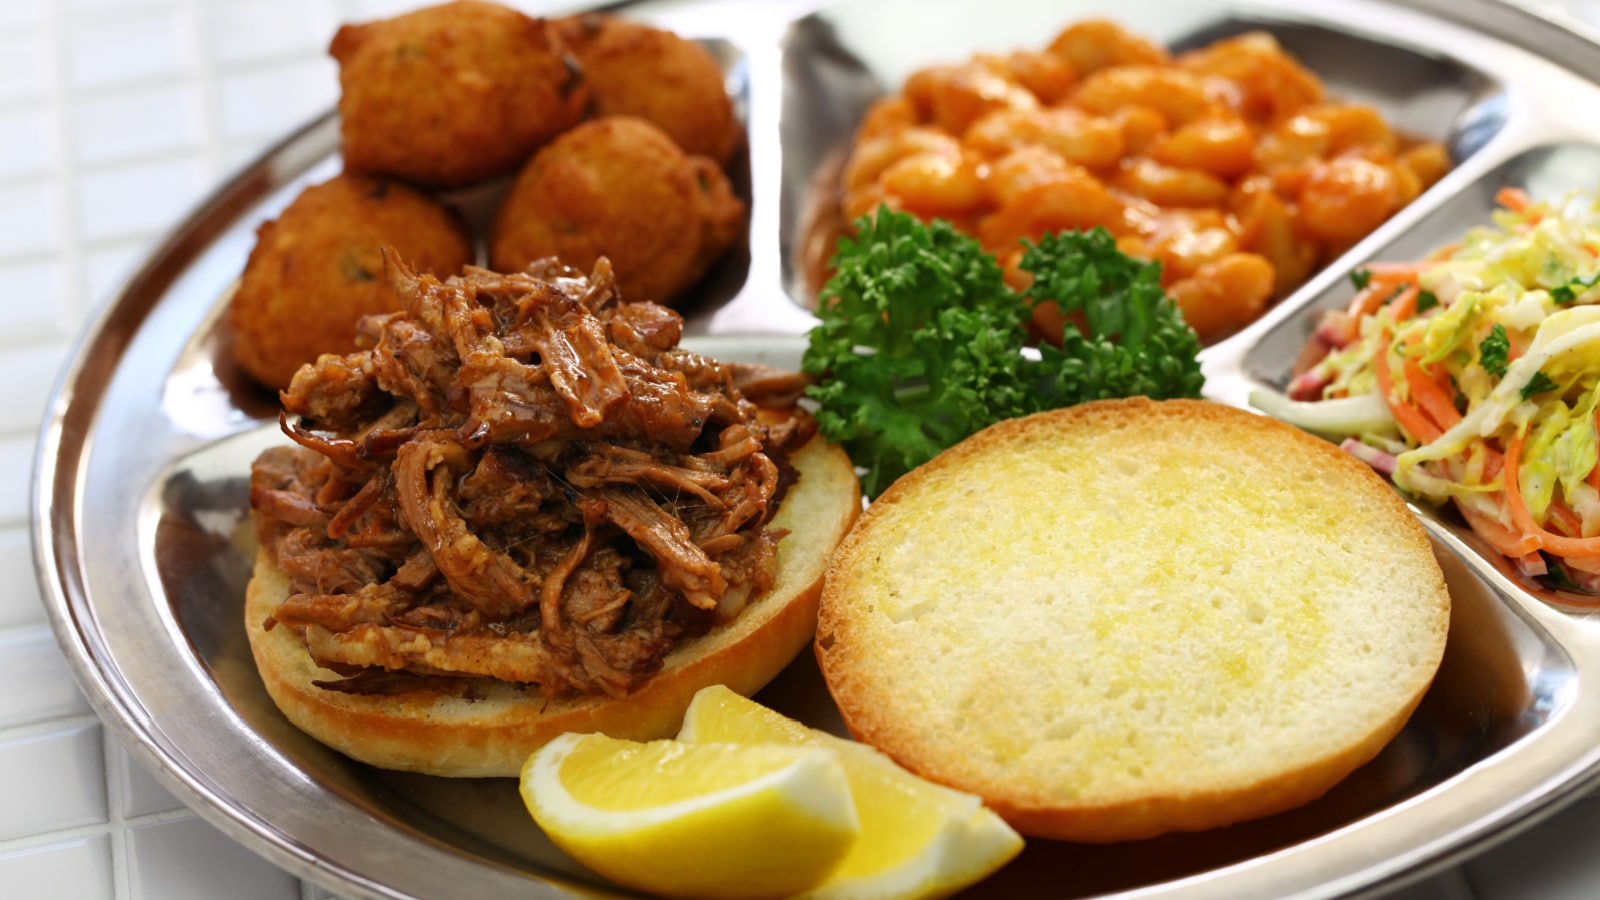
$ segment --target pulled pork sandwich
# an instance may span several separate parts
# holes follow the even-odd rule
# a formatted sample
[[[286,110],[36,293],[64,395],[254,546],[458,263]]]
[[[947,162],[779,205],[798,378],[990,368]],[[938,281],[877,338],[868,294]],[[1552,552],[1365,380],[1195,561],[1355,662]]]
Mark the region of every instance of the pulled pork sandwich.
[[[816,437],[810,416],[794,406],[799,380],[764,368],[722,364],[679,347],[682,318],[654,303],[622,303],[604,259],[589,277],[546,259],[515,275],[472,269],[445,281],[418,274],[386,252],[385,269],[404,311],[363,319],[360,351],[302,367],[283,396],[283,429],[296,445],[269,449],[253,464],[250,497],[261,548],[246,602],[247,630],[257,664],[271,697],[295,725],[350,757],[383,767],[454,776],[514,775],[529,752],[561,732],[595,730],[638,740],[672,733],[695,690],[715,682],[753,693],[811,640],[825,562],[860,510],[855,473],[845,454]]]

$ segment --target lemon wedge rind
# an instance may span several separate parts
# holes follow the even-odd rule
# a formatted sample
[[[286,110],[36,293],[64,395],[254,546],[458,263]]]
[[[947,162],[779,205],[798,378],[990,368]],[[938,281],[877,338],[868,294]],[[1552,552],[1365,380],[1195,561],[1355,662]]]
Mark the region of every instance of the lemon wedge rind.
[[[620,884],[671,897],[735,898],[793,896],[818,886],[833,872],[862,830],[842,765],[834,756],[818,748],[713,744],[662,748],[652,757],[647,745],[592,735],[570,734],[556,739],[528,759],[521,781],[523,798],[534,818],[555,843],[576,860]],[[614,802],[591,787],[574,794],[562,767],[575,751],[604,753],[612,750],[615,745],[619,781],[629,778],[627,753],[641,754],[631,765],[694,765],[712,782],[706,791],[669,802],[638,805]],[[631,777],[651,778],[649,768],[642,768]],[[740,780],[752,764],[761,771]],[[707,847],[716,847],[714,859],[707,856]]]
[[[982,805],[977,797],[927,781],[908,772],[875,748],[806,727],[720,685],[698,691],[688,710],[678,739],[686,743],[731,741],[749,744],[763,743],[812,747],[836,754],[845,770],[864,831],[828,881],[805,895],[816,900],[900,900],[944,897],[980,880],[1014,857],[1023,847],[1023,839],[995,813]]]

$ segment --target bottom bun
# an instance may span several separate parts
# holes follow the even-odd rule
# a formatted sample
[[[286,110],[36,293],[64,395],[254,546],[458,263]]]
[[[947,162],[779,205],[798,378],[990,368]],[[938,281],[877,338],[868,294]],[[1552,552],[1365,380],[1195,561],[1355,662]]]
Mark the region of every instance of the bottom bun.
[[[271,697],[290,722],[323,743],[355,759],[384,768],[455,777],[515,776],[530,752],[564,732],[602,732],[618,738],[645,740],[674,734],[695,691],[719,683],[748,696],[768,682],[806,646],[814,635],[822,576],[831,554],[861,511],[859,488],[853,467],[843,451],[816,438],[790,458],[802,477],[787,493],[770,527],[789,530],[778,546],[776,579],[771,591],[749,604],[734,620],[673,649],[657,673],[626,697],[587,696],[546,701],[523,687],[494,682],[483,697],[470,699],[416,692],[394,695],[359,695],[318,688],[311,682],[339,680],[339,674],[316,665],[293,628],[266,628],[275,608],[288,597],[289,581],[263,550],[248,587],[245,611],[247,633],[258,670]]]

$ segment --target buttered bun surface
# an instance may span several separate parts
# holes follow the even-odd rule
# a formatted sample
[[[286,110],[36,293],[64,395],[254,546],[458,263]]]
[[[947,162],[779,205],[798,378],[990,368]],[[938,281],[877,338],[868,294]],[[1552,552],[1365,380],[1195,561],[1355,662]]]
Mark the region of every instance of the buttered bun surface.
[[[1399,497],[1369,468],[1332,445],[1274,420],[1204,401],[1152,401],[1141,399],[1092,403],[996,424],[911,472],[875,501],[835,555],[824,589],[816,651],[826,681],[852,733],[925,777],[978,795],[1024,834],[1088,842],[1119,841],[1220,826],[1289,809],[1318,797],[1373,756],[1400,730],[1428,687],[1443,655],[1451,601],[1427,535]]]

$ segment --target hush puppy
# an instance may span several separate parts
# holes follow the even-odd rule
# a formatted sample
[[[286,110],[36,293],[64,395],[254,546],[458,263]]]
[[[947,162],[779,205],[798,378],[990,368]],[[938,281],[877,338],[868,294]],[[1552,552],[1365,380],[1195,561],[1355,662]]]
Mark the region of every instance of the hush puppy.
[[[539,151],[519,175],[497,213],[490,238],[490,265],[501,272],[520,271],[536,259],[555,255],[568,265],[588,271],[600,255],[611,260],[623,299],[669,303],[697,281],[742,232],[745,208],[714,159],[687,155],[657,126],[635,117],[607,117],[581,124]]]
[[[631,115],[646,119],[664,130],[687,154],[709,156],[725,165],[739,145],[743,133],[726,90],[723,70],[705,46],[669,32],[601,13],[588,13],[556,21],[564,41],[576,53],[590,92],[590,109],[595,116]]]
[[[346,174],[304,190],[276,219],[261,226],[230,308],[234,359],[251,377],[272,388],[286,388],[297,368],[324,353],[353,351],[357,320],[366,315],[400,308],[384,276],[380,247],[390,246],[416,266],[441,278],[456,274],[474,259],[472,246],[460,222],[450,211],[418,191],[393,182]]]
[[[340,27],[328,50],[340,65],[340,110],[344,161],[347,171],[391,176],[429,187],[460,187],[515,170],[542,144],[581,120],[588,98],[580,70],[551,23],[493,3],[460,0],[383,20]]]

